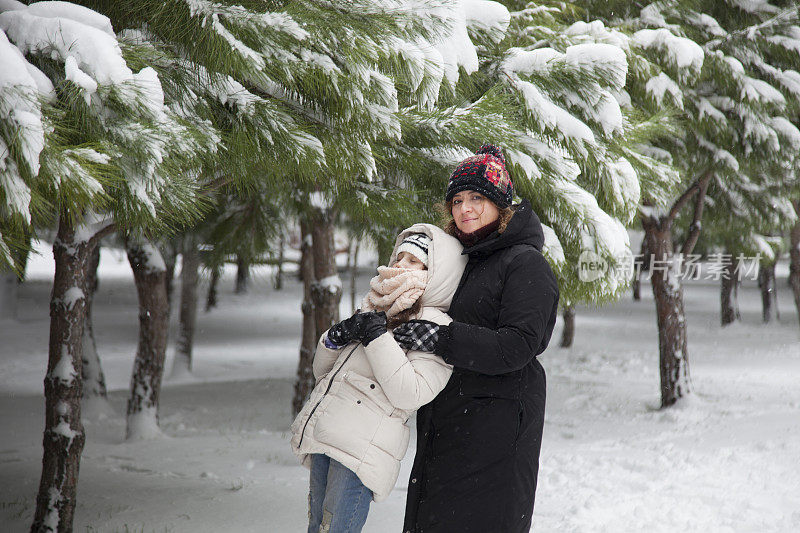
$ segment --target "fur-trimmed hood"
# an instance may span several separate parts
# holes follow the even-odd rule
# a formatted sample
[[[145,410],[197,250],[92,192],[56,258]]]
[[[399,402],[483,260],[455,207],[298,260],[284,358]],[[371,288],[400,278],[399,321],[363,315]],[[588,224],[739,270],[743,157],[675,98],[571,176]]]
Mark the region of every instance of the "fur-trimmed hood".
[[[418,223],[402,231],[398,236],[388,264],[394,264],[399,246],[409,234],[418,233],[426,234],[432,241],[428,251],[428,283],[424,292],[420,299],[422,307],[434,307],[444,312],[448,311],[454,294],[464,270],[468,259],[466,255],[462,255],[463,246],[456,238],[449,235],[440,228],[432,224]]]

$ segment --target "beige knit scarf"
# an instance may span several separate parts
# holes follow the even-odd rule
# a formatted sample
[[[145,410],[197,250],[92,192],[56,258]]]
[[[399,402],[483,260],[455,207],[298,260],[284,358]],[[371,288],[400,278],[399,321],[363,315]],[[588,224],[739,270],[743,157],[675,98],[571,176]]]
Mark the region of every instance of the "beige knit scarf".
[[[387,317],[392,317],[404,310],[409,308],[422,296],[428,281],[428,270],[414,270],[383,266],[378,266],[378,275],[372,278],[370,282],[371,289],[362,302],[362,311],[385,311]]]

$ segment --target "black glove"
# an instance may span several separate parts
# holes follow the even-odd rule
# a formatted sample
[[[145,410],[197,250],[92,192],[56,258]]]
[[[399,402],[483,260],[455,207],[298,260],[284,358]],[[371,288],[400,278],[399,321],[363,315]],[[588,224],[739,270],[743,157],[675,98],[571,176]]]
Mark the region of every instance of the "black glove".
[[[387,332],[387,318],[385,312],[370,312],[368,313],[362,313],[363,317],[363,333],[360,337],[361,342],[366,346],[380,335]]]
[[[433,322],[425,320],[411,320],[400,325],[393,330],[394,337],[398,344],[405,349],[410,350],[417,350],[434,353],[439,337],[439,330],[443,327]]]
[[[365,314],[358,311],[350,317],[335,324],[328,330],[327,339],[333,344],[340,347],[346,345],[352,341],[361,337],[364,331],[364,322]]]

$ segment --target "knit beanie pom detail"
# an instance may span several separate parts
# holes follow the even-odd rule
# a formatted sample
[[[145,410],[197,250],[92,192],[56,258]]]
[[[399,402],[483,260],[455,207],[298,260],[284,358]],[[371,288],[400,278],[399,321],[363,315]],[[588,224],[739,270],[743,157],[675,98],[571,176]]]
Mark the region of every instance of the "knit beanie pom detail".
[[[484,144],[476,150],[475,154],[490,154],[498,159],[505,165],[506,161],[505,157],[500,148],[491,144]]]

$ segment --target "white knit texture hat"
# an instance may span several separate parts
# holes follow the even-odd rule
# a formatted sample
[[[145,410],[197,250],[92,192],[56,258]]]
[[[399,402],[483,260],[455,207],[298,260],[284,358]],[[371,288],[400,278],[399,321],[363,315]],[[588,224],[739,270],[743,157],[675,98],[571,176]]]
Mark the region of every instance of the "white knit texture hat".
[[[397,257],[402,252],[407,252],[413,255],[420,260],[423,264],[428,265],[428,252],[431,242],[431,238],[424,234],[420,233],[416,233],[414,234],[408,235],[397,249]]]

